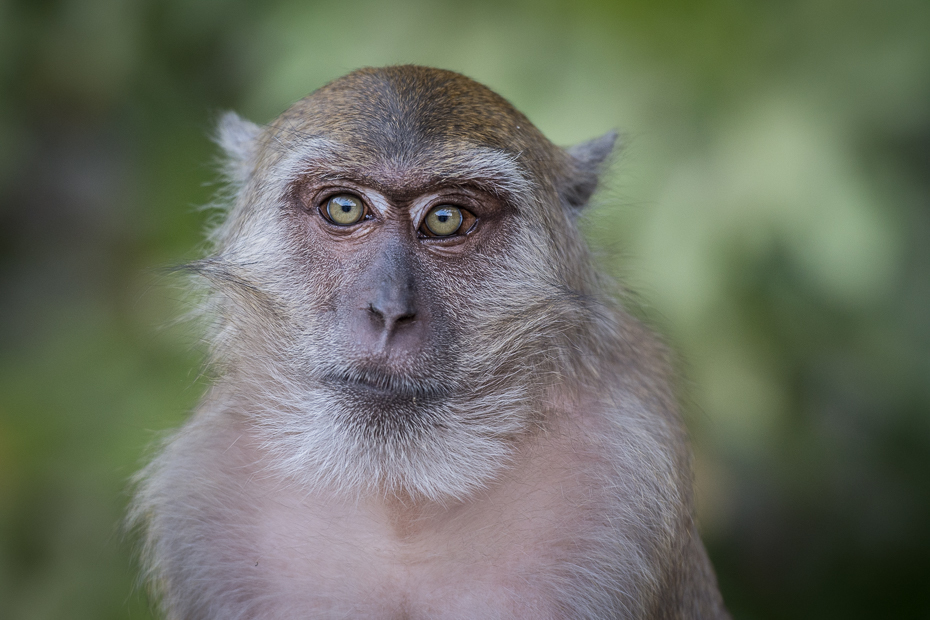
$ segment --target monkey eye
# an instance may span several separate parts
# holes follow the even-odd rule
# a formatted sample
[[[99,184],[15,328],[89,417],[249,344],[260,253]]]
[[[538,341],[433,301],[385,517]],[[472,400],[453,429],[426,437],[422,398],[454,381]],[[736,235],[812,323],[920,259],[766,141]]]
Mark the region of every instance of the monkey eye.
[[[322,210],[327,219],[339,226],[350,226],[360,221],[365,215],[365,208],[360,198],[351,194],[338,194],[328,199],[325,204]]]
[[[455,206],[446,204],[436,206],[428,212],[420,228],[421,233],[430,237],[447,237],[470,230],[475,218],[472,214],[465,210]]]

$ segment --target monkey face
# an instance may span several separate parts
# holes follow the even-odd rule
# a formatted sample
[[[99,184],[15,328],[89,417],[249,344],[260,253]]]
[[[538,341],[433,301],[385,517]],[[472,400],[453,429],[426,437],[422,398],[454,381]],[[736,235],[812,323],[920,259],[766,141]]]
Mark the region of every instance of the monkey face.
[[[460,186],[424,188],[413,192],[406,186],[379,182],[379,190],[342,177],[338,182],[307,179],[301,183],[294,225],[312,255],[307,262],[309,281],[327,280],[332,271],[340,274],[341,283],[324,298],[328,302],[318,310],[328,328],[318,330],[318,344],[341,353],[332,370],[325,373],[325,382],[379,402],[420,399],[421,403],[453,396],[455,389],[474,389],[457,385],[464,341],[475,329],[469,312],[459,300],[469,298],[488,281],[489,257],[500,251],[500,236],[506,232],[507,209],[501,201],[479,190]]]
[[[290,472],[325,472],[344,485],[403,488],[432,496],[466,493],[506,461],[514,437],[533,430],[545,400],[545,386],[566,370],[566,352],[585,349],[575,337],[589,320],[587,251],[573,223],[572,205],[587,198],[578,158],[551,144],[523,116],[493,92],[457,74],[421,68],[401,67],[356,72],[319,90],[242,143],[248,162],[234,210],[215,236],[222,283],[220,352],[238,359],[244,390],[250,390],[271,445],[281,448],[280,462],[294,464]],[[234,152],[240,141],[224,136]]]
[[[274,403],[262,426],[286,454],[312,459],[314,464],[295,465],[287,473],[329,473],[329,482],[360,488],[404,489],[433,497],[463,494],[478,485],[506,460],[511,440],[533,422],[538,382],[527,380],[541,360],[540,349],[521,337],[535,321],[519,315],[539,300],[541,289],[515,265],[538,265],[542,260],[525,252],[528,235],[520,229],[519,213],[509,202],[474,185],[411,181],[422,176],[405,170],[374,180],[344,166],[337,176],[304,170],[285,193],[284,199],[250,221],[242,238],[263,239],[271,251],[250,261],[248,281],[256,283],[275,311],[261,317],[263,326],[248,326],[244,332],[265,338],[259,362],[268,368],[261,376],[273,377],[274,393],[259,384],[258,397]],[[542,336],[547,329],[528,330]]]

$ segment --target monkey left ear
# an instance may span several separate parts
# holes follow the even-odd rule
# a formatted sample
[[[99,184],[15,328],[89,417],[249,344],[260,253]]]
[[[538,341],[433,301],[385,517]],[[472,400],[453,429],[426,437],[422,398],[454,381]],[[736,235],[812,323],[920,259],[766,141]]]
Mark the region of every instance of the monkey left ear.
[[[603,171],[609,158],[614,151],[618,136],[618,131],[611,131],[599,137],[579,144],[566,149],[573,163],[571,177],[563,182],[559,192],[563,202],[573,215],[577,215],[586,205],[597,187],[600,175]]]
[[[253,169],[261,127],[245,119],[230,111],[223,114],[218,123],[214,141],[223,149],[226,158],[225,165],[225,171],[232,182],[241,185],[247,180]]]

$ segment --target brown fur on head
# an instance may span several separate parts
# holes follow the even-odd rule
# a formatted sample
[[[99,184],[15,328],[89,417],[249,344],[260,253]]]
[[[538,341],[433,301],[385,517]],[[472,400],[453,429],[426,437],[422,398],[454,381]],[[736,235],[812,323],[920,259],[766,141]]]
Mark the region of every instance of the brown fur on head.
[[[215,233],[215,255],[191,266],[213,285],[211,313],[220,316],[216,337],[216,361],[259,413],[256,420],[283,471],[307,484],[401,492],[427,497],[460,496],[483,485],[507,460],[515,439],[545,425],[544,399],[559,388],[558,376],[578,376],[589,357],[615,337],[611,312],[604,312],[595,274],[574,220],[596,187],[598,171],[614,145],[615,133],[567,151],[552,144],[519,112],[494,92],[457,73],[414,66],[359,70],[329,84],[295,104],[268,127],[259,128],[228,114],[223,120],[219,139],[231,159],[228,169],[239,191],[227,220]],[[472,229],[447,241],[423,236],[421,222],[428,207],[447,203],[461,205],[477,219]],[[321,210],[327,199],[343,191],[362,197],[369,218],[352,228],[333,227]],[[376,298],[406,307],[396,325],[374,308]]]

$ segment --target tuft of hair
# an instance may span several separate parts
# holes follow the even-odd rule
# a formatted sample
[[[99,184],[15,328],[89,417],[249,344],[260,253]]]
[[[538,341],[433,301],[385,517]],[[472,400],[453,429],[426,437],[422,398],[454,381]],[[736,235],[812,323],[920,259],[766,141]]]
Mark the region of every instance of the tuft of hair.
[[[617,153],[616,145],[619,134],[614,130],[594,139],[575,145],[567,149],[574,169],[571,178],[571,182],[560,188],[560,196],[562,201],[569,213],[576,217],[588,203],[598,186],[601,174],[609,166],[611,158]]]
[[[234,112],[228,111],[221,115],[214,134],[214,141],[222,150],[225,156],[222,171],[226,179],[236,187],[242,187],[248,181],[254,170],[260,135],[263,129],[258,125],[242,118]]]

